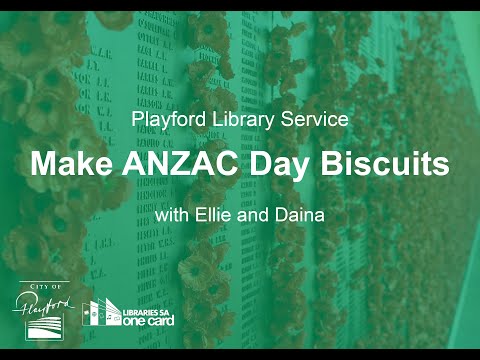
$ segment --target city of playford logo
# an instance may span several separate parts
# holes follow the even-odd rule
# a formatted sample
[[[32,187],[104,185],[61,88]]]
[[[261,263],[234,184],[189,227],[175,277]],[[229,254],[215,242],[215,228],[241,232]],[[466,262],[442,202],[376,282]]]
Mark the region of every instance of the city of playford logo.
[[[24,321],[24,333],[25,341],[64,341],[65,318],[71,316],[73,312],[79,311],[77,307],[73,306],[75,299],[68,295],[68,280],[21,280],[20,284],[22,289],[20,294],[16,297],[13,312],[19,313]],[[128,309],[121,311],[106,297],[104,301],[100,299],[82,304],[82,325],[88,326],[174,326],[174,315],[165,309]]]

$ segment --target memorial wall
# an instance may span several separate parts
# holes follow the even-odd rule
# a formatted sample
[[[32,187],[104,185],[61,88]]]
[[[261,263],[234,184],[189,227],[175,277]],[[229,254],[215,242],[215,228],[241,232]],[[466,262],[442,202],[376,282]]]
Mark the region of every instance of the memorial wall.
[[[4,347],[38,346],[23,340],[24,323],[4,309],[14,308],[19,280],[81,281],[91,290],[81,301],[109,300],[125,317],[125,309],[166,309],[174,318],[174,326],[86,326],[81,304],[71,295],[78,316],[69,325],[84,336],[74,345],[84,348],[261,348],[446,347],[478,210],[477,193],[471,181],[475,160],[461,156],[461,150],[478,148],[478,115],[448,13],[385,12],[306,12],[254,11],[217,13],[195,12],[135,11],[129,25],[119,31],[107,16],[88,11],[85,24],[90,47],[80,66],[71,66],[71,75],[79,91],[75,110],[90,117],[117,171],[103,183],[103,207],[85,220],[85,236],[80,244],[85,271],[73,270],[63,277],[26,272],[10,256],[18,218],[14,215],[2,228],[4,262],[0,275],[9,289],[1,303],[6,325],[0,325],[1,333],[13,328]],[[132,127],[133,110],[166,115],[173,113],[192,114],[202,109],[232,111],[236,114],[276,114],[288,108],[296,114],[314,111],[348,115],[349,125],[343,131],[307,128],[219,127],[153,127],[139,122]],[[351,151],[355,155],[409,156],[415,149],[449,157],[451,173],[443,178],[379,176],[321,176],[321,150]],[[165,176],[159,173],[147,176],[133,172],[121,177],[122,165],[134,149],[146,167],[150,152],[185,150],[195,153],[202,149],[235,151],[242,174],[231,181],[201,176]],[[257,211],[283,206],[289,209],[325,210],[324,222],[307,221],[288,227],[273,221],[194,222],[157,221],[154,211],[183,207],[187,209],[205,205],[232,212]],[[297,183],[286,177],[250,175],[252,150],[311,159],[304,177]],[[449,135],[439,127],[449,122],[440,112],[451,103],[458,107]],[[4,193],[14,209],[25,198],[22,191]],[[19,182],[13,168],[5,175],[2,187]],[[7,132],[19,133],[10,123],[2,128],[2,141],[12,141]],[[1,161],[10,166],[17,150]],[[80,125],[77,136],[88,136]],[[447,220],[446,208],[454,215]],[[462,193],[455,197],[452,188]]]

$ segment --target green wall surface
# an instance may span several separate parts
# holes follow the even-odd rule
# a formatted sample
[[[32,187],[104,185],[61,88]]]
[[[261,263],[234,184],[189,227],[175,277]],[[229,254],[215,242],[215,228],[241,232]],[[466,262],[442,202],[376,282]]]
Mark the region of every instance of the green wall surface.
[[[477,225],[480,209],[478,179],[480,77],[478,71],[480,51],[479,12],[282,12],[278,11],[210,12],[137,12],[2,12],[0,19],[0,198],[3,207],[0,223],[0,348],[458,348],[479,346],[476,336],[479,263]],[[346,114],[350,120],[346,128],[273,126],[268,132],[264,127],[169,127],[166,131],[142,125],[132,126],[132,110],[167,116],[173,112],[196,114],[213,111],[232,111],[237,115],[277,115],[286,110],[301,114]],[[145,167],[149,151],[206,151],[213,161],[225,149],[233,150],[239,157],[231,163],[242,169],[241,175],[228,177],[203,173],[195,176],[120,174],[130,152],[137,150]],[[53,150],[62,156],[75,156],[80,150],[95,158],[108,155],[117,171],[110,175],[34,176],[31,172],[31,152]],[[276,209],[325,211],[325,222],[241,221],[196,223],[191,213],[202,205],[232,212]],[[398,158],[410,175],[323,175],[322,151],[339,150],[345,167],[347,157]],[[311,157],[303,180],[293,183],[293,176],[252,176],[250,152],[260,149],[275,157]],[[448,159],[449,173],[445,176],[414,175],[415,151]],[[174,326],[129,325],[134,310],[167,310]],[[45,322],[45,316],[61,317],[62,341],[46,341],[30,336],[29,329]],[[153,211],[182,207],[191,212],[187,222],[157,221]],[[40,307],[69,299],[68,306],[60,305],[43,316],[33,311],[16,312],[24,302]],[[123,316],[121,326],[95,326],[97,314],[100,325],[108,325],[109,317]],[[193,159],[181,169],[192,168]]]

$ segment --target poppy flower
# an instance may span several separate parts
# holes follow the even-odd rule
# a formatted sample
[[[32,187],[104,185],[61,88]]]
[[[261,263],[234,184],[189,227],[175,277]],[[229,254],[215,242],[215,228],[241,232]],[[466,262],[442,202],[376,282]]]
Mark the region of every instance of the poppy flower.
[[[272,48],[274,51],[281,50],[287,50],[290,46],[288,42],[288,39],[290,35],[290,30],[285,27],[276,25],[271,32],[270,37]]]
[[[204,45],[210,48],[216,52],[222,55],[227,53],[230,45],[227,33],[227,22],[224,15],[218,12],[208,11],[202,11],[199,16],[191,16],[188,18],[188,22],[193,34],[193,45]]]
[[[332,38],[332,37],[328,31],[323,31],[325,32],[318,33],[316,36],[316,44],[318,51],[319,51],[323,54],[328,53],[332,54],[334,47],[335,49],[335,44]]]
[[[39,223],[41,231],[48,240],[49,246],[53,250],[57,248],[62,249],[68,247],[78,248],[81,247],[83,238],[85,237],[87,232],[84,223],[65,205],[52,205],[41,214],[39,219]]]
[[[285,137],[285,138],[278,136],[270,136],[267,140],[268,149],[272,156],[277,157],[281,156],[290,158],[293,157],[298,156],[299,150],[297,145],[296,138]]]
[[[216,207],[220,206],[223,202],[225,197],[225,193],[221,190],[217,189],[211,185],[205,183],[197,180],[192,185],[184,200],[184,207],[193,217],[196,213],[196,207]]]
[[[317,93],[318,94],[313,94],[309,96],[309,97],[305,103],[303,104],[302,111],[303,114],[311,114],[317,116],[318,116],[323,113],[324,107],[324,101],[322,101],[322,97]]]
[[[23,187],[20,193],[20,200],[19,207],[20,213],[25,221],[31,223],[36,223],[39,214],[41,213],[52,204],[53,201],[51,192],[38,193],[29,187]]]
[[[212,162],[215,162],[218,155],[223,151],[228,149],[228,145],[227,144],[224,140],[220,139],[211,139],[201,146],[201,150],[204,150],[207,154],[209,158]]]
[[[84,220],[90,219],[92,215],[101,208],[102,200],[103,180],[97,175],[93,176],[75,176],[70,183],[61,191],[53,194],[53,197],[57,203],[65,204],[75,213]]]
[[[285,194],[289,192],[293,189],[293,180],[291,176],[279,176],[276,175],[272,176],[272,190],[280,194]]]
[[[43,41],[42,34],[39,28],[37,21],[24,14],[9,32],[0,33],[0,52],[2,55],[0,58],[0,64],[5,71],[21,74],[27,76],[34,75],[38,70],[46,67],[52,60],[49,56],[48,50]]]
[[[217,87],[214,91],[215,96],[217,97],[219,102],[224,110],[229,110],[233,112],[237,110],[238,108],[238,103],[236,99],[236,97],[232,92],[227,89],[221,87]]]
[[[193,255],[179,262],[178,267],[178,271],[181,277],[183,283],[185,287],[189,288],[196,291],[201,291],[206,289],[212,278],[214,273],[211,265],[206,260],[201,257],[197,255]]]
[[[307,67],[308,64],[306,60],[304,59],[299,59],[292,61],[288,66],[289,70],[294,74],[298,74],[304,72]]]
[[[235,95],[228,90],[220,87],[218,87],[214,90],[206,89],[200,93],[199,99],[197,101],[193,102],[190,108],[190,114],[198,114],[205,110],[207,117],[205,126],[201,126],[193,125],[192,128],[196,133],[201,134],[205,133],[213,123],[212,113],[214,112],[222,114],[224,110],[236,111],[238,107],[238,104],[235,98]]]
[[[271,106],[272,110],[272,113],[282,114],[280,113],[286,110],[291,110],[293,113],[298,112],[298,107],[296,104],[297,101],[295,96],[291,93],[287,93],[281,97],[275,98],[272,102]]]
[[[64,101],[60,96],[53,93],[45,92],[35,92],[25,114],[25,124],[34,132],[43,135],[49,135],[53,133],[62,133],[68,124],[67,118],[73,114],[73,103]]]
[[[288,278],[285,287],[287,291],[295,291],[301,287],[305,281],[307,272],[306,268],[301,268],[296,271],[292,272]]]
[[[337,284],[339,279],[338,274],[336,271],[330,269],[330,268],[323,266],[322,266],[318,268],[316,275],[317,281],[318,279],[319,287],[321,288],[326,284]]]
[[[214,234],[221,229],[224,224],[224,222],[220,221],[216,222],[204,222],[198,223],[196,224],[195,233],[197,239],[201,241],[207,240]]]
[[[214,158],[217,155],[222,151],[227,149],[227,144],[224,140],[220,139],[213,139],[208,141],[203,145],[203,149],[204,149],[210,157],[211,154]]]
[[[299,210],[300,208],[305,206],[303,202],[301,201],[300,194],[298,191],[292,190],[290,191],[289,191],[282,197],[281,202],[282,206],[286,208],[290,211]]]
[[[191,242],[188,246],[191,254],[200,256],[202,258],[212,265],[213,268],[217,268],[222,262],[229,248],[229,243],[225,242],[215,246],[212,246],[208,240],[202,240],[197,243]]]
[[[199,176],[203,181],[210,184],[215,187],[226,190],[233,187],[237,182],[241,176],[242,172],[237,161],[230,157],[223,157],[223,169],[226,171],[230,171],[234,167],[238,168],[235,174],[227,176],[220,173],[216,167],[214,175],[210,175],[206,172],[201,173]],[[216,158],[215,163],[216,165]]]
[[[223,258],[229,247],[229,243],[223,243],[214,247],[212,245],[209,240],[202,240],[198,242],[190,242],[188,245],[189,250],[192,255],[197,255],[201,257],[209,263],[215,268],[223,261]]]
[[[265,66],[275,67],[279,67],[280,68],[290,63],[291,57],[291,48],[289,47],[285,49],[273,50],[267,53],[267,54],[265,62]]]
[[[106,156],[108,152],[106,144],[102,137],[99,136],[96,130],[92,120],[89,116],[76,112],[75,112],[70,115],[70,119],[66,123],[66,127],[62,142],[65,148],[64,152],[67,156],[76,157],[79,151],[83,151],[85,157],[92,156],[95,158]]]
[[[274,253],[277,248],[275,248],[271,255],[269,260],[272,265],[271,265],[274,269],[271,276],[273,285],[276,291],[281,291],[283,292],[288,280],[295,271],[295,265],[291,262],[283,261],[283,255],[279,251],[277,255]]]
[[[282,71],[281,73],[281,68],[270,63],[266,63],[264,66],[264,79],[266,83],[272,86],[276,86],[279,82],[281,77]]]
[[[204,349],[213,348],[215,344],[211,337],[206,335],[205,330],[201,329],[193,329],[195,330],[190,330],[184,333],[183,337],[183,341],[185,348],[190,349]]]
[[[332,12],[326,11],[324,12],[320,12],[316,13],[316,16],[318,24],[318,29],[322,29],[322,31],[326,30],[327,28],[335,25],[336,15],[338,15]]]
[[[188,65],[188,71],[189,77],[195,92],[195,96],[199,96],[202,90],[206,87],[208,82],[211,78],[215,72],[215,66],[209,61],[204,60],[200,60],[192,63]]]
[[[230,294],[229,277],[225,272],[221,271],[216,271],[211,281],[204,292],[202,297],[207,301],[213,304],[219,304],[223,303],[228,300]]]
[[[278,224],[275,229],[275,237],[277,241],[283,243],[283,242],[287,243],[291,242],[296,243],[299,245],[304,245],[305,241],[305,235],[306,231],[304,227],[301,227],[293,223],[287,221]]]
[[[215,105],[219,107],[217,98],[214,96],[212,91],[208,89],[202,89],[199,95],[199,98],[191,103],[188,112],[191,115],[198,115],[205,111],[206,114],[205,125],[200,126],[195,123],[192,126],[192,130],[197,134],[205,134],[213,124],[212,111],[213,113],[211,101],[215,102]]]
[[[5,237],[4,248],[2,255],[7,266],[20,274],[27,276],[33,274],[43,274],[48,267],[49,255],[49,248],[46,240],[35,226],[24,226],[20,225],[15,228]]]
[[[306,304],[305,295],[300,291],[296,295],[293,305],[294,305],[291,314],[291,327],[295,330],[303,330],[304,323],[307,313],[307,308]]]
[[[305,335],[305,331],[304,333],[303,331],[296,334],[285,334],[280,336],[275,342],[274,348],[279,349],[300,349],[304,347]]]
[[[289,262],[296,263],[300,262],[303,258],[304,254],[303,251],[303,247],[293,243],[283,243],[272,250],[272,254],[276,257],[280,259],[284,259]]]
[[[79,90],[71,74],[71,70],[63,66],[56,65],[41,72],[35,77],[35,81],[34,83],[36,91],[47,92],[55,95],[65,101],[70,103],[75,104],[79,97]]]
[[[183,305],[183,312],[185,320],[186,320],[196,325],[202,325],[209,322],[215,318],[217,310],[215,308],[212,303],[200,298],[187,298]]]
[[[52,55],[62,59],[66,59],[82,57],[90,53],[90,41],[86,31],[86,12],[76,11],[45,11],[40,13],[39,18],[40,29],[45,43]]]
[[[119,207],[123,202],[127,201],[130,196],[132,189],[132,185],[129,181],[127,177],[120,175],[120,171],[116,170],[118,171],[114,171],[104,179],[104,186],[103,191],[102,206],[101,204],[103,210],[113,210]]]
[[[317,256],[320,262],[326,262],[330,260],[335,253],[337,248],[337,241],[321,240],[323,241],[319,241],[316,247]]]
[[[297,37],[305,31],[306,31],[308,27],[306,22],[300,22],[298,23],[293,23],[289,31],[290,36]]]
[[[367,211],[365,206],[361,203],[350,203],[349,206],[348,210],[350,221],[353,224],[362,224],[366,221],[367,217]]]
[[[223,244],[216,245],[214,248],[215,257],[213,263],[216,267],[217,266],[223,261],[226,254],[230,247],[229,243],[221,243]]]
[[[320,196],[322,204],[326,207],[330,208],[334,208],[343,209],[344,207],[344,197],[343,193],[340,188],[335,182],[330,188],[328,191],[321,193],[321,196]]]
[[[319,141],[328,148],[331,148],[338,142],[342,139],[345,132],[344,127],[339,126],[335,126],[337,127],[329,128],[328,130],[317,128],[318,132],[315,132]]]
[[[62,154],[62,147],[58,144],[49,139],[38,136],[30,136],[32,137],[24,138],[19,140],[20,153],[16,156],[15,163],[17,172],[21,175],[24,176],[28,186],[37,192],[43,193],[49,190],[53,192],[61,191],[71,179],[67,176],[62,176],[58,174],[52,175],[39,176],[32,175],[31,162],[32,164],[32,151],[39,151],[43,159],[48,151],[54,151],[58,154]]]
[[[94,11],[97,18],[104,27],[110,30],[119,31],[123,30],[130,25],[133,21],[133,11]]]
[[[286,93],[290,90],[296,88],[297,86],[296,78],[294,73],[288,72],[281,80],[279,91],[281,95],[285,94]]]
[[[267,140],[267,144],[271,155],[276,157],[281,156],[290,158],[296,156],[298,156],[299,152],[298,134],[298,130],[295,126],[283,127],[280,121],[274,120],[270,129]]]
[[[233,326],[235,318],[235,313],[230,311],[225,311],[221,315],[216,317],[209,325],[207,330],[209,334],[212,334],[216,339],[222,340],[226,337],[231,335],[231,330],[229,329]]]
[[[64,287],[63,286],[61,290],[63,294],[62,297],[70,295],[74,299],[80,303],[86,303],[90,301],[93,297],[93,292],[92,288],[83,283],[79,278],[75,278],[71,281]]]
[[[31,81],[25,77],[8,73],[0,70],[0,118],[7,122],[14,124],[20,121],[20,120],[25,114],[28,108],[28,105],[31,100],[33,92],[33,86]]]
[[[274,300],[273,309],[273,316],[278,317],[283,320],[277,322],[273,330],[278,337],[283,331],[300,330],[303,325],[303,321],[306,315],[306,298],[304,293],[299,289],[292,291],[280,292]]]
[[[69,248],[65,248],[58,252],[58,250],[51,254],[50,258],[49,267],[48,271],[51,276],[57,279],[65,279],[80,278],[87,273],[88,269],[82,254],[82,248],[73,246]]]
[[[284,263],[284,257],[282,251],[276,247],[270,252],[267,263],[270,268],[275,269],[275,272],[272,273],[276,273],[276,269],[283,263]],[[275,285],[275,282],[272,283]]]

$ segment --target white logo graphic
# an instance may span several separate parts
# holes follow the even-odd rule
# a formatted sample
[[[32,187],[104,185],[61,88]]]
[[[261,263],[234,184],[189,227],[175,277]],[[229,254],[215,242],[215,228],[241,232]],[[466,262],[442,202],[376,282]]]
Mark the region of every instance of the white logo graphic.
[[[15,303],[15,307],[12,311],[20,314],[25,320],[25,341],[64,341],[64,310],[75,309],[71,304],[70,296],[66,297],[61,290],[65,284],[70,282],[65,280],[53,281],[24,280],[26,281],[20,281],[24,290],[17,297]],[[55,296],[57,291],[64,296],[60,299]],[[48,297],[44,295],[38,295],[43,291],[49,294]]]
[[[168,309],[124,309],[121,311],[106,297],[104,302],[98,298],[97,302],[91,301],[89,304],[85,303],[82,304],[82,324],[85,326],[142,326],[174,326],[174,315],[170,313]]]
[[[63,313],[61,317],[49,317],[41,318],[38,320],[32,320],[25,323],[25,336],[27,341],[30,340],[48,339],[60,341],[63,341]]]
[[[98,303],[92,301],[88,304],[82,303],[82,311],[84,316],[82,318],[82,324],[85,326],[122,326],[122,314],[106,297],[105,302],[99,299],[98,298]]]

